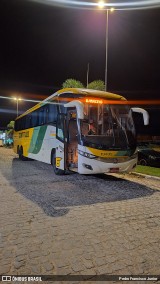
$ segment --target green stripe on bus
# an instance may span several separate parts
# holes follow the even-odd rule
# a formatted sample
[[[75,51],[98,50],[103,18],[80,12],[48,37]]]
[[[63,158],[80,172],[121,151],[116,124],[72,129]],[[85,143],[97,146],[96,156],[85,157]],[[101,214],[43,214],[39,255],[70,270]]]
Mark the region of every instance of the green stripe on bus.
[[[29,153],[38,154],[41,149],[45,134],[47,129],[47,125],[43,126],[40,126],[37,130],[35,127],[33,134],[30,146]]]
[[[28,151],[29,153],[33,153],[36,143],[38,140],[38,136],[40,128],[41,127],[37,127],[35,128],[34,128],[31,141],[30,144],[29,150]]]

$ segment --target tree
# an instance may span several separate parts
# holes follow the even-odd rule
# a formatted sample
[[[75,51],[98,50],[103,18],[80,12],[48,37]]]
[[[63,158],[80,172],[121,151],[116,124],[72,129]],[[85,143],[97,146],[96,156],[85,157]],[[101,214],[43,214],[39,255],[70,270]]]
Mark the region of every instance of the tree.
[[[6,131],[7,137],[12,139],[13,137],[14,126],[15,122],[14,121],[10,121],[8,125],[7,126],[8,130]]]
[[[15,121],[10,121],[8,125],[7,124],[7,128],[14,129],[14,127]]]
[[[83,84],[79,81],[74,79],[67,79],[62,85],[63,88],[84,88]]]
[[[92,82],[88,84],[88,89],[92,89],[96,90],[105,91],[105,85],[104,81],[100,80],[94,80],[96,81],[92,81]]]

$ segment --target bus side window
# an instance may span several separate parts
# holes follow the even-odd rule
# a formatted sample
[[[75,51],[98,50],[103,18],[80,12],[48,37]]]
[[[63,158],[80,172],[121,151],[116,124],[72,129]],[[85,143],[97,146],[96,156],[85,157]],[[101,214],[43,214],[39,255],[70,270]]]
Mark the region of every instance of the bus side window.
[[[26,116],[25,116],[23,117],[22,117],[21,121],[21,125],[20,126],[21,130],[25,129],[26,121]]]
[[[59,114],[57,121],[56,134],[56,136],[59,140],[64,141],[64,115]]]
[[[44,121],[43,124],[47,124],[48,122],[49,109],[48,105],[45,105],[43,108],[44,112],[43,110]]]
[[[49,107],[50,106],[46,105],[44,110],[45,124],[49,123],[48,122],[49,112]]]
[[[29,114],[25,116],[25,124],[24,128],[27,129],[31,127],[31,114]],[[22,129],[23,129],[23,128],[22,127]]]
[[[44,123],[44,108],[43,107],[39,109],[38,121],[38,125],[43,125]]]
[[[26,128],[26,116],[23,117],[15,121],[15,131],[20,131]]]
[[[57,105],[50,103],[48,106],[48,121],[46,122],[51,123],[56,123],[57,117]]]
[[[36,127],[37,125],[37,111],[33,111],[32,113],[31,124],[32,127]]]
[[[19,131],[20,129],[20,119],[19,119],[15,121],[15,128],[14,126],[15,130],[15,131]]]

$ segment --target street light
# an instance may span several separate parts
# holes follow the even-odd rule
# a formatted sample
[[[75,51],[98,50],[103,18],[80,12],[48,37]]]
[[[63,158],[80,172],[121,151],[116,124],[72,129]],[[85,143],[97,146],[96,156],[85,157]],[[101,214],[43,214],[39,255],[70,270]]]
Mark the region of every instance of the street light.
[[[17,98],[15,97],[13,98],[17,103],[17,118],[18,116],[18,104],[20,100],[21,102],[21,98]]]
[[[107,11],[106,16],[106,53],[105,68],[105,91],[107,91],[107,74],[108,76],[107,72],[108,58],[108,35],[109,19],[109,12],[113,12],[115,10],[112,6],[112,8],[106,9],[106,13]],[[104,9],[105,5],[105,2],[104,1],[100,1],[98,2],[98,6],[100,9]]]

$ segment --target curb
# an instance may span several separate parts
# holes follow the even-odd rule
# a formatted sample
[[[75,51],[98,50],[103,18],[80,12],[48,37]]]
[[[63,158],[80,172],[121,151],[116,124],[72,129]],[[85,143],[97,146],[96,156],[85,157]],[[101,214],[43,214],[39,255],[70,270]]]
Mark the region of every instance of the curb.
[[[143,177],[147,179],[151,179],[160,180],[160,177],[159,177],[148,175],[143,174],[135,172],[132,172],[133,175],[139,176]]]

